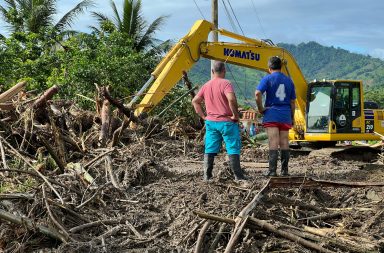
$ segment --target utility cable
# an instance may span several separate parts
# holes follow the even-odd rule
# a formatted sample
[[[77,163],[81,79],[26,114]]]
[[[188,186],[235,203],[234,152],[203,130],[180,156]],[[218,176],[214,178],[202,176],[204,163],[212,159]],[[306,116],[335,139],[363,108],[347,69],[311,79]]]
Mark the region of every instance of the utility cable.
[[[234,11],[230,2],[230,0],[227,0],[229,4],[229,5],[234,17],[235,17],[235,21],[236,20],[239,27],[241,31],[243,36],[245,36],[244,32],[240,24]]]
[[[232,70],[231,69],[228,64],[226,64],[226,68],[228,69],[235,84],[240,91],[247,104],[252,107],[252,108],[256,110],[255,106],[251,103],[245,94],[245,93],[240,87],[240,86],[237,81],[233,74]]]
[[[223,5],[228,19],[232,27],[233,31],[233,32],[238,33],[237,28],[236,30],[236,26],[233,20],[227,7],[224,1],[225,0],[222,0]]]
[[[249,99],[245,96],[245,92],[241,89],[240,88],[233,74],[229,68],[232,77],[235,81],[236,86],[239,88],[242,93],[244,98],[249,105],[253,108],[254,108],[252,104],[247,100]],[[233,16],[234,16],[241,31],[243,35],[244,37],[245,35],[240,24],[234,11],[230,2],[230,0],[227,0],[232,12]],[[244,80],[245,88],[247,85],[247,74],[245,68],[244,70]],[[224,0],[222,0],[222,1],[227,12],[229,17],[230,17],[229,11],[228,11],[225,3]],[[228,54],[228,56],[225,62],[226,62],[229,56]],[[233,29],[238,33],[235,28]]]
[[[197,4],[195,0],[193,0],[195,4],[195,5],[197,8],[200,14],[203,18],[205,20],[207,19],[205,17],[201,10]]]
[[[262,32],[264,36],[264,38],[267,38],[266,34],[261,22],[260,18],[258,14],[257,9],[255,5],[253,0],[251,0],[251,3],[254,11],[255,11],[258,22]]]

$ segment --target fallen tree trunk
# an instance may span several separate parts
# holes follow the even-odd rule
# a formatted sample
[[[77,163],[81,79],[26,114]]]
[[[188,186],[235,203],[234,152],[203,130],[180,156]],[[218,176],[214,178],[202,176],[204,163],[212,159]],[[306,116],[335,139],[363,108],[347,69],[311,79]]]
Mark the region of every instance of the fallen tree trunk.
[[[335,235],[336,233],[335,229],[329,228],[315,228],[307,226],[304,226],[304,231],[321,237],[330,244],[338,247],[348,252],[366,253],[371,252],[378,252],[373,249],[376,245],[370,245],[370,248],[360,246],[364,243],[362,243],[361,238],[362,240],[361,236],[359,239],[360,241],[360,245],[357,245],[353,243],[349,240],[348,241],[344,240],[342,236],[337,236]]]
[[[105,147],[107,141],[109,137],[110,116],[110,104],[108,100],[104,100],[102,107],[101,114],[101,123],[102,121],[99,138],[99,142],[101,147]]]
[[[202,228],[199,233],[197,242],[195,248],[194,253],[199,253],[203,252],[203,248],[205,244],[204,240],[205,238],[206,233],[208,230],[212,222],[211,220],[207,220]]]
[[[329,253],[333,253],[334,252],[327,249],[326,249],[319,245],[306,240],[289,232],[282,230],[277,228],[271,224],[265,221],[257,219],[252,217],[248,217],[248,221],[249,221],[248,227],[252,227],[256,226],[261,229],[278,235],[282,237],[292,241],[296,243],[298,243],[308,248],[313,249],[319,252]],[[235,220],[214,215],[213,215],[198,211],[194,211],[193,213],[197,215],[201,218],[214,220],[216,221],[225,222],[231,224],[236,224]]]
[[[52,98],[59,90],[58,86],[55,85],[45,91],[43,95],[38,99],[34,102],[33,107],[35,109],[37,109],[45,106],[48,100],[51,100]]]
[[[340,187],[338,188],[344,187],[359,188],[363,187],[384,186],[384,182],[342,182],[336,181],[318,180],[307,177],[299,176],[292,176],[290,177],[272,177],[269,182],[269,186],[272,188],[288,188],[297,187],[304,188],[327,187]]]
[[[50,228],[40,225],[35,225],[35,223],[31,220],[24,217],[20,217],[8,212],[2,209],[0,209],[0,219],[11,222],[16,224],[25,226],[29,229],[34,231],[37,229],[39,232],[62,242],[67,242],[69,238],[67,238],[54,229]]]
[[[232,252],[240,235],[241,231],[246,224],[248,215],[256,206],[260,201],[269,191],[270,179],[269,179],[262,189],[244,209],[239,213],[238,218],[236,218],[236,221],[235,228],[232,234],[228,244],[225,250],[225,253],[229,253]]]
[[[110,103],[118,108],[120,112],[121,112],[134,123],[139,123],[140,121],[140,119],[134,115],[133,111],[132,111],[126,107],[119,101],[113,98],[110,94],[107,88],[103,87],[101,90],[102,94]]]
[[[6,91],[1,94],[0,95],[0,103],[4,103],[8,101],[14,96],[20,92],[20,91],[24,89],[27,83],[26,81],[22,81]]]

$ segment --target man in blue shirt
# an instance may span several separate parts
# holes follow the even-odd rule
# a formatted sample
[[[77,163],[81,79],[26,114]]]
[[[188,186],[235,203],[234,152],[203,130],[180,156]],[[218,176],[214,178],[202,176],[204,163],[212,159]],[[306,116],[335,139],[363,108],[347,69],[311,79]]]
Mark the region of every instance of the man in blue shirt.
[[[268,65],[270,74],[264,77],[260,82],[256,89],[255,96],[258,109],[261,114],[263,114],[263,125],[267,132],[269,143],[269,170],[266,176],[277,176],[276,172],[278,155],[278,149],[280,146],[281,156],[281,176],[288,176],[288,164],[290,155],[289,153],[288,132],[294,122],[295,100],[296,99],[295,88],[292,80],[281,72],[282,62],[280,58],[276,56],[269,58]],[[262,96],[265,92],[266,94],[265,107],[262,103]]]

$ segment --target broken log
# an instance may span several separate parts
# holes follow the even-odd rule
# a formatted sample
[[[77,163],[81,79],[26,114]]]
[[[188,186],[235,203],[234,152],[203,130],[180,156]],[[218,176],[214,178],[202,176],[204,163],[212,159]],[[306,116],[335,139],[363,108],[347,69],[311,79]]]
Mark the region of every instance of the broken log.
[[[216,250],[216,248],[220,240],[221,236],[223,236],[225,227],[227,225],[224,223],[223,222],[220,226],[219,230],[214,239],[211,245],[208,250],[208,253],[214,253]]]
[[[54,114],[51,108],[49,108],[48,112],[50,123],[51,130],[53,134],[54,139],[58,157],[63,163],[66,167],[67,161],[67,154],[68,154],[63,138],[62,139],[63,133],[63,125],[56,121],[54,116],[52,115]],[[59,119],[63,119],[64,120],[62,116],[60,116]]]
[[[45,91],[41,97],[34,102],[33,107],[35,109],[41,108],[45,106],[48,100],[51,100],[52,98],[59,90],[58,86],[55,85]]]
[[[135,123],[139,123],[140,121],[140,119],[133,114],[135,113],[126,107],[119,101],[113,98],[110,94],[108,89],[104,87],[101,90],[103,96],[114,106],[118,108],[120,112],[121,112],[133,122]]]
[[[26,81],[24,81],[17,83],[17,84],[6,91],[0,94],[0,103],[4,103],[9,101],[14,96],[24,89],[27,83]]]
[[[3,169],[7,169],[8,167],[6,160],[6,157],[3,145],[2,144],[1,139],[0,141],[0,145],[1,157],[3,168]]]
[[[193,85],[191,81],[189,79],[186,71],[182,71],[182,78],[184,82],[185,85],[187,86],[188,90],[192,90],[189,93],[191,97],[192,100],[196,95],[194,91],[196,89],[193,89]]]
[[[317,220],[321,220],[323,221],[329,219],[337,218],[343,215],[339,212],[337,213],[326,214],[320,215],[316,215],[316,216],[301,218],[297,220],[309,220],[313,221]]]
[[[74,233],[76,233],[82,230],[92,227],[99,226],[103,225],[103,226],[107,225],[111,225],[122,224],[125,222],[125,219],[112,219],[110,220],[103,220],[95,221],[84,224],[74,227],[69,230],[69,232]]]
[[[10,111],[15,109],[14,105],[12,104],[14,103],[0,103],[0,110],[6,111]]]
[[[39,232],[57,240],[63,242],[67,242],[67,238],[54,229],[50,228],[40,225],[36,225],[36,223],[28,218],[22,217],[17,216],[2,209],[0,209],[0,219],[24,226],[33,231],[39,231]]]
[[[240,212],[238,216],[240,217],[244,217],[249,215],[249,214],[256,206],[260,201],[270,190],[269,186],[272,179],[271,177],[264,186],[259,192],[259,193],[255,195],[255,196],[249,204]]]
[[[242,217],[241,222],[236,222],[236,225],[234,230],[228,243],[224,253],[231,253],[236,245],[237,241],[239,238],[244,228],[247,224],[249,217],[250,216],[245,216],[247,217]]]
[[[231,235],[231,237],[227,246],[225,250],[225,253],[229,253],[233,251],[233,247],[234,247],[241,232],[243,228],[246,224],[245,223],[247,222],[247,218],[243,219],[242,217],[248,217],[249,213],[253,210],[262,198],[269,192],[270,188],[269,189],[270,182],[270,178],[259,193],[255,195],[255,196],[249,204],[241,211],[236,219],[235,229],[234,230]]]
[[[200,231],[198,237],[195,248],[194,253],[201,253],[203,252],[203,248],[205,244],[204,240],[205,238],[206,233],[208,230],[212,222],[211,220],[206,220],[204,225]]]
[[[320,252],[330,253],[334,252],[324,248],[320,245],[313,243],[291,233],[277,228],[271,224],[265,221],[256,219],[252,217],[248,217],[249,225],[253,225],[251,227],[257,226],[259,228],[268,232],[270,232],[292,241],[300,244],[308,248],[313,249]],[[218,216],[205,213],[198,211],[193,211],[193,213],[204,219],[209,219],[222,222],[226,222],[230,224],[235,224],[236,222],[235,220]]]
[[[107,141],[109,137],[109,130],[111,114],[110,109],[110,103],[108,100],[104,100],[102,107],[101,114],[101,126],[99,138],[99,142],[101,147],[105,147]]]
[[[337,232],[336,229],[328,228],[315,228],[307,226],[304,226],[304,231],[321,237],[325,239],[325,240],[329,242],[329,244],[336,246],[348,252],[355,252],[359,253],[376,252],[374,249],[370,248],[365,248],[361,246],[362,244],[361,239],[363,238],[359,237],[358,240],[359,240],[361,245],[357,245],[353,244],[349,240],[347,241],[343,240],[341,236],[336,236]],[[370,245],[373,246],[375,245]]]
[[[384,186],[384,182],[346,182],[336,181],[318,180],[307,177],[299,176],[291,176],[289,177],[274,177],[270,178],[269,185],[272,188],[290,188],[294,187],[307,188],[330,187],[340,187],[338,188],[345,187],[358,188],[365,187]]]
[[[59,158],[58,154],[56,153],[54,149],[50,144],[43,136],[44,135],[39,135],[39,138],[47,150],[48,152],[56,163],[61,173],[64,173],[66,166],[63,161]]]

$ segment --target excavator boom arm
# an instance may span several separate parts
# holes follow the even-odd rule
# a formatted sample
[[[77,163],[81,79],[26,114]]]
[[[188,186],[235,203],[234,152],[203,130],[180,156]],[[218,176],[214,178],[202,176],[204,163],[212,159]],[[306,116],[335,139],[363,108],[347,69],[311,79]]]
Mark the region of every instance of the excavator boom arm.
[[[188,71],[201,57],[218,60],[233,64],[268,72],[268,59],[272,56],[279,56],[282,60],[284,64],[282,71],[286,74],[291,77],[295,85],[297,98],[296,120],[297,119],[304,123],[305,104],[307,88],[307,83],[300,69],[292,55],[282,48],[272,45],[260,40],[245,37],[222,29],[218,30],[221,35],[244,42],[242,43],[214,42],[208,42],[208,35],[214,28],[213,24],[204,20],[199,20],[194,24],[189,33],[178,42],[163,59],[152,73],[152,78],[154,82],[145,95],[140,104],[137,105],[135,113],[138,115],[145,111],[149,111],[160,102],[165,95],[171,90],[182,77],[183,71]]]

